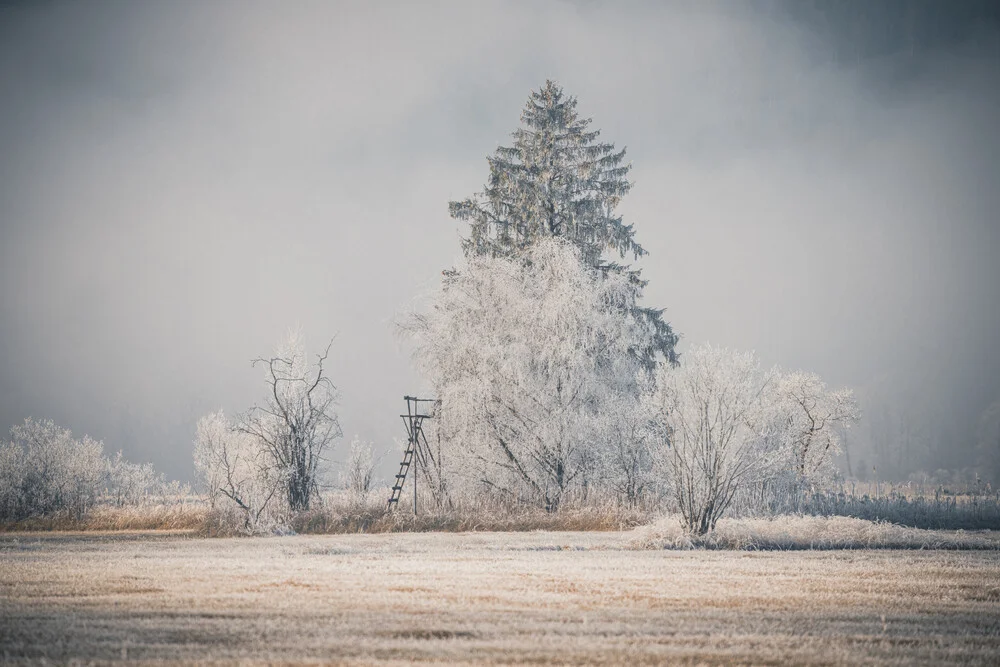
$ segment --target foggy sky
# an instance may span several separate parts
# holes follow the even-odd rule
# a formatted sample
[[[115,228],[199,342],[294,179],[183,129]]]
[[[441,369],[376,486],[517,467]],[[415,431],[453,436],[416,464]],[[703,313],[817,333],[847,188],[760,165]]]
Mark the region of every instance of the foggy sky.
[[[447,216],[447,202],[479,191],[488,176],[485,156],[510,138],[529,93],[551,78],[563,85],[606,139],[628,148],[635,188],[620,208],[646,248],[647,303],[663,307],[685,346],[702,341],[757,350],[766,362],[816,371],[834,384],[861,388],[895,373],[931,389],[966,419],[1000,396],[1000,131],[1000,30],[990,3],[925,5],[914,17],[892,14],[898,3],[844,3],[833,20],[819,20],[801,3],[455,3],[43,2],[0,5],[0,430],[29,416],[47,417],[178,478],[189,479],[196,418],[220,407],[234,414],[262,398],[262,375],[248,361],[269,351],[289,326],[301,324],[312,352],[336,335],[329,369],[342,394],[339,412],[347,443],[355,433],[386,449],[401,435],[401,396],[426,390],[392,322],[438,283],[441,270],[458,261],[461,225]]]

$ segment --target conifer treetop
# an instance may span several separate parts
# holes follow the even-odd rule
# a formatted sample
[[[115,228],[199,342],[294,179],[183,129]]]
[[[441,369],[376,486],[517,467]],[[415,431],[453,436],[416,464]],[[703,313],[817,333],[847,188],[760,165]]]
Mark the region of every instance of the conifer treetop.
[[[565,95],[561,87],[549,79],[541,90],[533,91],[521,115],[522,126],[513,132],[514,145],[499,147],[488,159],[490,174],[483,191],[463,201],[449,202],[450,216],[470,223],[470,236],[462,241],[465,255],[509,256],[521,253],[542,237],[563,237],[579,247],[583,258],[593,266],[598,266],[605,251],[615,252],[623,259],[630,255],[637,258],[647,253],[635,240],[633,227],[624,223],[614,210],[633,185],[626,179],[632,165],[624,163],[626,149],[616,150],[614,144],[599,141],[600,131],[590,129],[591,119],[578,117],[576,97]]]

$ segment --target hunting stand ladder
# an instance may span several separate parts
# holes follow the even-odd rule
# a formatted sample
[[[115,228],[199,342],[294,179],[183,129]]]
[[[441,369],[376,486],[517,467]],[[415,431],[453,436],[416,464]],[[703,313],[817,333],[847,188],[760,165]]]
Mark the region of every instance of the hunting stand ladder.
[[[440,402],[434,399],[421,399],[410,396],[404,396],[407,406],[407,413],[401,415],[408,434],[407,446],[387,504],[387,511],[393,510],[398,504],[409,469],[413,467],[413,482],[414,514],[417,514],[417,466],[422,467],[426,472],[430,470],[434,462],[433,454],[427,442],[423,428],[423,421],[433,417],[435,409]]]

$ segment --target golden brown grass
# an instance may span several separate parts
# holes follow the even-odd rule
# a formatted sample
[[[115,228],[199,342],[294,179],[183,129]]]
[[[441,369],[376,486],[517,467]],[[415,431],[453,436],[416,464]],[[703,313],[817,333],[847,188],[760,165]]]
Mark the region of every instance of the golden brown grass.
[[[114,535],[7,534],[0,537],[0,654],[11,664],[132,660],[149,664],[207,662],[235,663],[436,664],[884,664],[995,664],[1000,646],[1000,552],[887,551],[883,550],[773,552],[622,550],[635,533],[413,533],[225,539],[118,534]]]
[[[61,514],[29,518],[14,522],[0,523],[0,532],[37,531],[91,531],[182,530],[203,531],[208,517],[208,507],[199,503],[180,504],[150,505],[131,507],[97,506],[82,517],[76,517],[70,514]]]
[[[484,501],[462,504],[454,508],[422,508],[418,516],[414,516],[411,507],[402,506],[387,513],[382,494],[372,494],[366,503],[350,502],[343,493],[322,497],[320,507],[293,515],[284,521],[273,521],[260,532],[315,534],[413,532],[512,531],[550,530],[555,531],[613,531],[627,529],[649,522],[653,516],[649,510],[623,508],[613,503],[578,506],[568,505],[558,512],[547,512],[539,508]],[[0,522],[0,532],[49,531],[94,531],[191,530],[202,536],[229,537],[245,534],[243,516],[233,507],[210,508],[201,498],[191,497],[188,501],[127,507],[97,505],[81,517],[66,513],[36,517],[15,521]]]
[[[461,532],[484,531],[516,532],[537,530],[560,531],[618,531],[633,528],[649,521],[651,516],[646,512],[621,508],[611,505],[603,507],[569,507],[557,512],[547,512],[538,508],[523,507],[505,508],[462,508],[450,510],[423,510],[417,516],[403,507],[387,513],[382,507],[328,507],[298,514],[292,521],[292,530],[301,534],[376,533],[407,532]]]

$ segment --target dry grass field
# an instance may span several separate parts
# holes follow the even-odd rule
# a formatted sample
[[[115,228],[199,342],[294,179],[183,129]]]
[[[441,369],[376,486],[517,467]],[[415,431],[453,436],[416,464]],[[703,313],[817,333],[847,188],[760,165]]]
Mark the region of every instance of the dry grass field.
[[[0,651],[10,663],[118,661],[183,662],[469,663],[622,663],[1000,664],[1000,551],[877,550],[809,551],[634,550],[634,533],[434,533],[214,539],[162,533],[13,533],[0,535]]]

